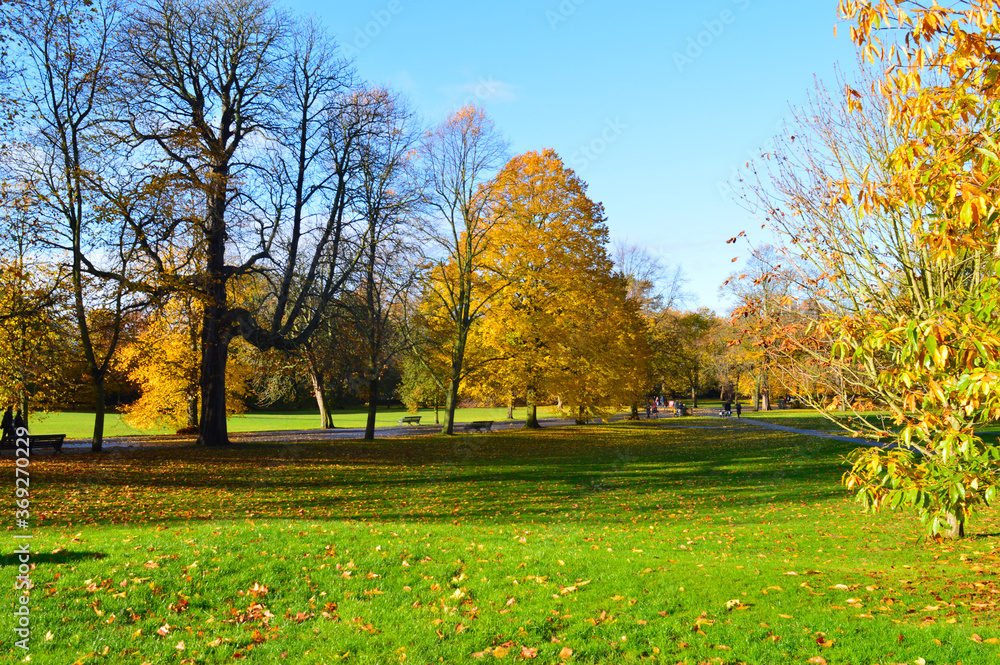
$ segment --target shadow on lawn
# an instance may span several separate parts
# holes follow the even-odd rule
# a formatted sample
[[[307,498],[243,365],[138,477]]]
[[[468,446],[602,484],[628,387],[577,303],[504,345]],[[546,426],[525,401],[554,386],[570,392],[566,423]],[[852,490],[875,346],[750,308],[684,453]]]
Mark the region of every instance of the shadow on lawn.
[[[61,456],[40,461],[32,476],[51,505],[73,504],[72,509],[51,511],[56,522],[71,511],[98,523],[129,521],[146,523],[244,517],[246,513],[335,515],[355,519],[391,518],[441,520],[490,518],[513,514],[543,517],[553,515],[552,503],[588,503],[588,510],[613,513],[618,505],[634,511],[676,508],[691,500],[716,501],[724,507],[749,507],[778,502],[818,502],[843,494],[838,482],[842,467],[840,459],[852,444],[738,427],[690,433],[643,423],[592,427],[582,436],[581,428],[547,430],[543,438],[523,433],[445,438],[397,439],[372,443],[346,441],[294,444],[249,444],[221,450],[200,448],[115,452],[104,455]],[[607,496],[607,508],[598,505]]]
[[[63,564],[71,562],[93,559],[102,559],[107,555],[103,552],[81,551],[64,551],[57,553],[52,553],[32,552],[30,556],[30,562],[36,564]],[[14,554],[9,554],[0,556],[0,568],[9,566],[15,568],[21,564],[20,555]]]

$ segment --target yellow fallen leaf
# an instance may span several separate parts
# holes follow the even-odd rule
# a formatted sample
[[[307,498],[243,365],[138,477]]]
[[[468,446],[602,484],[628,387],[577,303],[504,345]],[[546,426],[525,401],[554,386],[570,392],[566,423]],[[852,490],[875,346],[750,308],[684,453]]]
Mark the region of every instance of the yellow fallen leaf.
[[[567,647],[563,647],[559,654],[559,658],[563,660],[567,660],[572,657],[573,653],[573,649]]]

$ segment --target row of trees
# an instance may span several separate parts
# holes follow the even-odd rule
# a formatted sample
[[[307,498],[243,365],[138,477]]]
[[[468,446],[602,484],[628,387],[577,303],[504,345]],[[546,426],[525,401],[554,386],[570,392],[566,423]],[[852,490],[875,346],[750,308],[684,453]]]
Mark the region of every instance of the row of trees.
[[[398,373],[409,399],[445,404],[444,432],[451,433],[460,393],[497,403],[526,399],[534,426],[537,405],[553,398],[582,420],[622,405],[637,406],[657,382],[658,335],[677,294],[656,300],[651,258],[626,250],[614,265],[603,208],[587,197],[585,184],[550,150],[508,158],[508,145],[481,108],[466,107],[427,132],[394,92],[360,82],[321,25],[291,17],[262,0],[157,0],[151,3],[32,0],[3,5],[4,92],[14,113],[4,127],[2,204],[9,227],[2,261],[4,398],[28,411],[30,398],[56,404],[83,376],[90,382],[96,414],[92,448],[101,450],[109,385],[123,372],[142,395],[127,411],[134,424],[169,422],[197,429],[200,444],[227,445],[226,417],[248,394],[266,402],[284,398],[307,378],[325,426],[332,426],[327,401],[332,387],[348,383],[370,403],[367,437],[373,437],[377,400]],[[676,360],[695,344],[693,336],[665,352]]]

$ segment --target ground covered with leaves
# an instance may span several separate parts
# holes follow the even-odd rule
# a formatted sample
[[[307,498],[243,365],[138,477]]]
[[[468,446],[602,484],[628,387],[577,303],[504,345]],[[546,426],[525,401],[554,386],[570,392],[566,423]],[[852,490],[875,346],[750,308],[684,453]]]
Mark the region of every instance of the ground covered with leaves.
[[[31,662],[38,663],[482,663],[528,661],[543,663],[983,663],[1000,661],[1000,596],[996,574],[1000,551],[1000,515],[979,515],[967,540],[952,544],[921,540],[922,528],[910,515],[864,516],[838,483],[850,444],[755,428],[718,418],[670,420],[469,436],[285,445],[249,445],[221,451],[195,448],[36,457],[31,464],[33,566]],[[0,654],[11,663],[24,659],[11,628],[16,560],[10,525],[3,569],[8,577],[0,620]],[[13,479],[4,500],[8,515],[13,513]],[[12,479],[12,460],[4,458],[5,475]]]

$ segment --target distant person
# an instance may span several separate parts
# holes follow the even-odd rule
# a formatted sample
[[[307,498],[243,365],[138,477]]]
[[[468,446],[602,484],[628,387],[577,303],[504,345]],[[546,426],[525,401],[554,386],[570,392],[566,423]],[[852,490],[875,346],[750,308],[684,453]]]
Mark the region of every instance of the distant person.
[[[651,419],[651,409],[650,404],[647,400],[646,407],[646,411],[647,419]]]
[[[26,429],[26,424],[25,420],[22,415],[22,413],[19,409],[15,414],[13,418],[13,428],[15,433],[22,428]]]
[[[723,409],[726,417],[731,417],[731,405],[732,407],[731,401],[727,400],[724,405],[724,409]]]
[[[2,436],[0,439],[4,443],[11,441],[15,438],[15,430],[13,422],[13,415],[12,408],[8,407],[4,413],[2,420]]]
[[[736,411],[738,420],[741,416],[742,407],[739,401],[737,401],[736,404]]]

